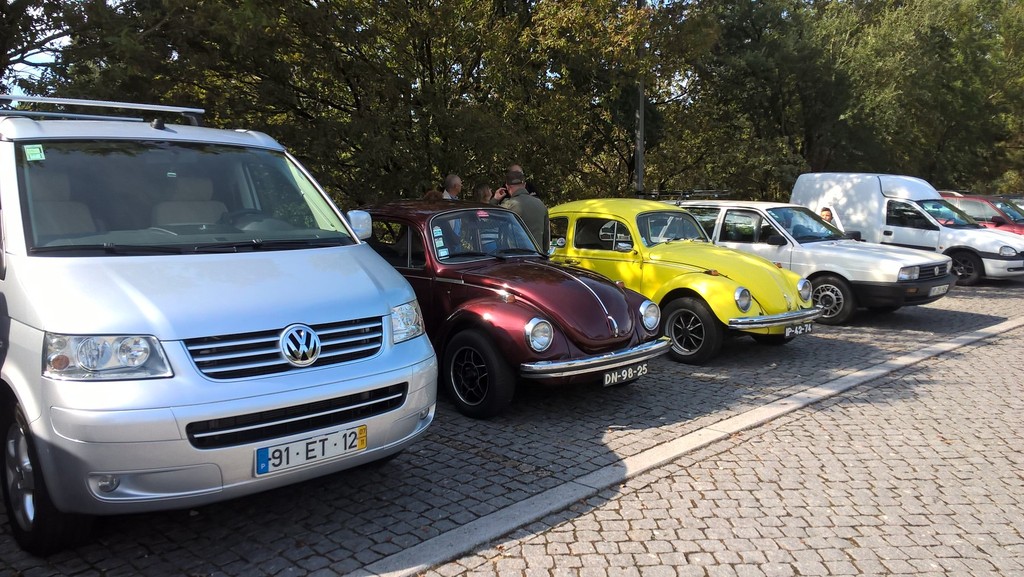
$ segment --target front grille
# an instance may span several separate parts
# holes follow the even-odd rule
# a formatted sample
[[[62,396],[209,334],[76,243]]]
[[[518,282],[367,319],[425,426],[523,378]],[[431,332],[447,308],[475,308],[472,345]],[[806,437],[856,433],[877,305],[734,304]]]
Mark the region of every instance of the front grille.
[[[307,367],[297,367],[289,363],[283,355],[279,342],[283,329],[231,335],[199,338],[186,340],[185,345],[197,367],[204,375],[216,379],[244,378],[267,375],[306,368],[327,366],[371,357],[379,352],[383,341],[383,322],[380,316],[311,326],[321,340],[321,351],[317,360]]]
[[[370,391],[307,404],[260,412],[191,423],[187,425],[186,430],[190,443],[197,449],[212,449],[264,441],[359,421],[394,410],[404,404],[409,389],[406,382]]]
[[[923,265],[919,267],[919,273],[918,280],[928,280],[947,275],[947,265],[943,263],[932,263],[927,265]]]

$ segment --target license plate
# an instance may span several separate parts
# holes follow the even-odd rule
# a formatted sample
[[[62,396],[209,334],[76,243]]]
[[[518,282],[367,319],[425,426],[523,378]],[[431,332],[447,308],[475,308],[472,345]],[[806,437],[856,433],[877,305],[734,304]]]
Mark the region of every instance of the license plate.
[[[603,378],[603,382],[604,386],[609,386],[634,380],[648,373],[648,363],[645,361],[638,363],[618,368],[614,370],[605,372]]]
[[[786,327],[785,332],[785,336],[788,337],[795,336],[803,334],[808,334],[812,332],[813,323],[808,323],[789,327]]]
[[[948,284],[944,285],[940,285],[936,286],[930,288],[929,292],[929,296],[935,296],[944,294],[948,292],[949,286]]]
[[[364,450],[367,446],[367,427],[363,425],[356,427],[290,443],[255,449],[255,471],[258,476],[304,465],[310,463]]]

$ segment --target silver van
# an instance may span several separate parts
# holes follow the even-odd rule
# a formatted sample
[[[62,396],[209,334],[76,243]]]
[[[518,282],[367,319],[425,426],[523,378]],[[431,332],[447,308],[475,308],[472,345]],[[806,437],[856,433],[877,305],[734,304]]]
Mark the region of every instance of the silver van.
[[[345,220],[310,174],[271,137],[248,130],[219,130],[197,126],[198,109],[63,99],[2,96],[0,114],[0,308],[0,434],[4,442],[2,487],[11,531],[24,550],[45,556],[85,537],[91,516],[192,507],[281,486],[394,456],[421,436],[435,417],[437,364],[413,291],[403,278],[362,241],[370,233],[370,215],[355,210]],[[139,117],[65,112],[81,107],[110,108]],[[10,106],[15,100],[59,108],[54,112],[25,111]],[[168,113],[189,119],[179,124],[157,118]]]

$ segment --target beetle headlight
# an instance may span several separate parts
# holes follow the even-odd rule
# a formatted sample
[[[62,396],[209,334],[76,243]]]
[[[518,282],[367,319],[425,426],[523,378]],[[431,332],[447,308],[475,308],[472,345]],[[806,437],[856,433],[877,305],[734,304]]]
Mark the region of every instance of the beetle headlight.
[[[812,283],[806,279],[800,279],[797,284],[798,294],[802,301],[810,301],[812,297],[812,289],[813,291]]]
[[[1013,248],[1009,246],[1002,246],[999,250],[999,255],[1005,257],[1013,257],[1017,255],[1018,251]]]
[[[424,326],[421,311],[417,300],[412,301],[392,308],[392,339],[395,344],[414,338],[424,333]]]
[[[745,313],[750,309],[752,302],[752,298],[749,290],[744,287],[738,287],[734,293],[734,299],[739,310]]]
[[[154,337],[138,335],[78,336],[45,333],[43,352],[43,375],[51,378],[71,380],[118,380],[168,377],[172,375],[161,346]]]
[[[525,334],[527,342],[531,349],[537,352],[541,352],[547,349],[553,341],[553,328],[550,322],[539,318],[534,318],[525,325]]]
[[[904,267],[900,269],[898,276],[898,280],[901,281],[917,280],[919,277],[919,272],[920,268],[917,266],[912,266],[910,267]]]
[[[643,325],[648,331],[652,331],[656,330],[660,323],[660,307],[656,304],[649,300],[645,300],[640,307],[640,311]]]

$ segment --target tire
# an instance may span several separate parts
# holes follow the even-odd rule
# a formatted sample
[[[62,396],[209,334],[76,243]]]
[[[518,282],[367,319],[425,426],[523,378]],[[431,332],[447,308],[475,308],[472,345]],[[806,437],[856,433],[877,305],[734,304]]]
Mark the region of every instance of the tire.
[[[19,405],[15,404],[6,408],[0,418],[0,431],[3,435],[3,498],[12,534],[23,550],[38,556],[46,556],[83,542],[87,537],[92,524],[92,517],[64,513],[56,509],[50,497],[40,464],[34,439]]]
[[[487,335],[479,330],[469,329],[458,333],[448,343],[444,351],[443,376],[444,386],[459,412],[473,418],[490,418],[504,411],[514,396],[516,380],[511,368]]]
[[[957,278],[957,285],[966,286],[972,286],[978,284],[984,275],[984,269],[982,261],[976,254],[965,251],[958,251],[950,255],[953,261],[952,265],[952,269]]]
[[[833,275],[822,275],[812,280],[812,299],[814,304],[822,308],[823,314],[815,322],[827,325],[837,325],[847,322],[852,316],[856,310],[855,297],[849,283],[840,277]]]
[[[683,363],[698,365],[705,363],[717,354],[721,348],[724,337],[724,328],[705,303],[699,299],[691,297],[682,297],[672,301],[665,307],[662,320],[662,334],[671,338],[671,356],[676,360]]]

